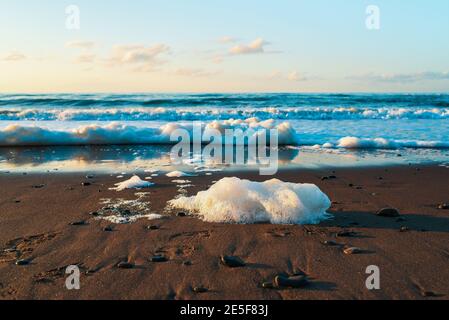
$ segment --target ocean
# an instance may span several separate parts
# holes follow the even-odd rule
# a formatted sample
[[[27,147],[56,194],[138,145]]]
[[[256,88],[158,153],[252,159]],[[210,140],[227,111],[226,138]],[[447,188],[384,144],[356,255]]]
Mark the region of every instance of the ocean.
[[[22,154],[30,148],[52,148],[52,154],[60,154],[56,157],[45,155],[52,163],[57,160],[76,157],[81,147],[84,155],[87,147],[96,149],[97,161],[111,161],[111,152],[101,156],[99,150],[116,150],[109,146],[115,146],[122,151],[129,150],[126,159],[146,158],[140,153],[163,154],[166,150],[166,145],[174,144],[168,139],[173,128],[190,128],[194,122],[202,122],[206,127],[223,128],[282,128],[280,143],[284,151],[301,150],[306,154],[300,162],[313,163],[341,163],[341,154],[356,155],[357,163],[370,164],[374,158],[383,163],[386,157],[396,163],[400,157],[405,161],[421,162],[432,161],[447,162],[449,145],[449,94],[311,94],[262,93],[258,94],[44,94],[0,94],[0,168],[11,161],[10,150],[14,148],[16,154]],[[313,154],[312,160],[307,158],[307,154]],[[28,165],[33,161],[27,156]],[[339,154],[338,161],[334,157]]]

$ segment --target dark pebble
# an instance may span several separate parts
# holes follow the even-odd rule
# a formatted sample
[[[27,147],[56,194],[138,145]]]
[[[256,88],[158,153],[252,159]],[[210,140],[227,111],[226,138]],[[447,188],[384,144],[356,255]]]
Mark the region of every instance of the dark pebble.
[[[274,287],[273,283],[271,282],[266,282],[262,283],[262,288],[269,289],[273,289]]]
[[[341,231],[336,234],[337,237],[353,237],[357,236],[357,233],[353,231],[343,230],[345,231]]]
[[[351,247],[344,249],[343,253],[344,252],[347,255],[359,254],[363,252],[363,250],[357,247]]]
[[[185,217],[188,215],[184,212],[178,212],[177,215],[179,217]]]
[[[103,231],[108,232],[113,232],[114,231],[112,227],[108,226],[109,227],[105,227],[103,230]]]
[[[91,184],[90,182],[89,182],[84,182],[80,184],[85,187],[92,185]]]
[[[399,211],[397,209],[393,208],[386,208],[382,209],[377,212],[377,216],[386,217],[399,217],[400,215]]]
[[[147,226],[147,229],[150,230],[159,230],[160,228],[161,227],[154,225],[150,225],[152,226]]]
[[[86,225],[86,221],[75,221],[77,222],[73,222],[69,225],[74,226],[84,226]]]
[[[22,260],[17,260],[15,264],[18,266],[25,266],[30,264],[30,261],[25,259],[20,259]]]
[[[192,264],[192,262],[190,261],[184,261],[183,264],[185,266],[191,266]]]
[[[328,241],[324,241],[323,244],[323,245],[330,246],[338,246],[338,243],[332,240],[326,240]]]
[[[325,176],[321,178],[322,181],[329,180],[337,179],[338,178],[334,175],[329,175],[331,176]]]
[[[281,287],[292,288],[301,288],[307,286],[309,283],[307,277],[303,276],[293,276],[287,277],[282,275],[278,275],[275,279],[275,283],[276,287],[283,288]]]
[[[39,184],[41,185],[34,185],[33,188],[38,189],[44,188],[46,186],[43,184]]]
[[[97,212],[91,212],[90,215],[94,217],[98,217],[99,215],[99,213]]]
[[[354,187],[354,184],[351,183],[347,185],[350,187]]]
[[[228,267],[233,268],[243,267],[246,266],[245,262],[241,259],[239,257],[231,256],[222,256],[221,259],[220,258],[222,264]]]
[[[209,291],[207,288],[201,287],[194,287],[192,290],[193,292],[198,293],[205,293]]]
[[[168,260],[165,256],[161,255],[157,255],[150,258],[151,263],[152,262],[157,263],[167,262]]]
[[[449,203],[445,203],[438,205],[438,209],[443,210],[449,210]]]
[[[130,269],[134,268],[134,265],[132,263],[126,262],[121,262],[117,264],[117,267],[121,269]]]

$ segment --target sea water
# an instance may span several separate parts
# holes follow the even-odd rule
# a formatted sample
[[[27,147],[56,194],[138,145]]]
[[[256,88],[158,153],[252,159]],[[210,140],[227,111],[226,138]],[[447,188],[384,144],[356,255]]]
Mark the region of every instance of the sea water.
[[[92,168],[99,169],[128,170],[157,168],[171,170],[186,169],[181,166],[169,167],[170,133],[177,128],[191,129],[193,123],[201,122],[207,127],[245,128],[249,126],[279,128],[281,132],[279,156],[280,164],[310,167],[439,162],[443,164],[449,162],[449,94],[273,94],[66,94],[24,95],[0,94],[0,170],[57,169],[87,170]]]

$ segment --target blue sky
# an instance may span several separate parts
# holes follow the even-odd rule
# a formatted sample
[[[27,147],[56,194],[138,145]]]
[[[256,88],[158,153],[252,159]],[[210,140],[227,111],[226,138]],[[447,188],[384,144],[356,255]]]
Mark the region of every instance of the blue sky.
[[[449,0],[397,0],[376,1],[348,0],[281,0],[277,1],[261,0],[229,1],[207,0],[167,0],[161,1],[83,0],[65,1],[43,0],[0,0],[0,29],[2,33],[0,47],[0,92],[194,92],[286,91],[297,92],[383,92],[426,91],[449,92],[449,43],[447,35],[449,31]],[[65,10],[68,5],[76,5],[80,10],[80,30],[68,30],[65,25],[67,17]],[[367,18],[366,9],[368,5],[376,5],[380,10],[380,30],[368,30],[365,24]]]

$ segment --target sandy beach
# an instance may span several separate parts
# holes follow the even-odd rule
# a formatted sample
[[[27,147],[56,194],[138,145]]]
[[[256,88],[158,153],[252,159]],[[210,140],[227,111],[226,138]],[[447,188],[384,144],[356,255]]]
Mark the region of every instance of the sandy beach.
[[[449,202],[448,193],[449,169],[437,166],[400,166],[348,169],[282,170],[275,177],[284,181],[316,184],[332,201],[332,219],[316,225],[276,225],[268,224],[242,225],[207,223],[197,218],[165,210],[167,202],[180,194],[174,178],[162,176],[153,178],[154,186],[144,190],[126,190],[119,192],[109,189],[121,180],[108,174],[100,174],[38,173],[32,174],[0,173],[0,299],[161,299],[165,300],[206,299],[447,299],[449,278],[449,210],[438,209],[439,204]],[[137,192],[144,192],[152,213],[164,215],[161,219],[151,220],[144,218],[128,224],[114,224],[97,216],[99,211],[105,208],[104,199],[139,199]],[[227,172],[188,178],[193,186],[185,189],[188,195],[194,195],[225,176],[234,176],[255,181],[267,180],[256,172]],[[305,273],[311,281],[307,287],[299,289],[264,288],[262,284],[272,282],[276,275],[289,275]],[[66,268],[76,264],[82,272],[80,290],[69,291],[65,288]],[[365,285],[366,268],[371,265],[379,266],[381,274],[381,290],[368,290]],[[243,268],[229,268],[219,263],[222,255],[238,256],[247,264]],[[375,213],[386,206],[399,209],[400,217],[380,217]],[[357,247],[363,250],[358,254],[344,254],[344,248]],[[152,262],[152,257],[162,255],[166,261]],[[129,269],[116,267],[121,262],[130,262]],[[16,265],[17,260],[27,260],[27,265]]]

